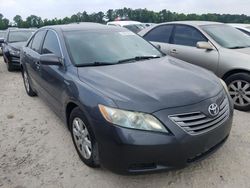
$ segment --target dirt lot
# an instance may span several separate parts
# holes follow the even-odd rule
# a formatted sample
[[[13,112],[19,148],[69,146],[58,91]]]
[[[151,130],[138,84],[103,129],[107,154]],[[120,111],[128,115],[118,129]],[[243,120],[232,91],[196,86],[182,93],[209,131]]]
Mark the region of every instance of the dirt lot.
[[[125,187],[137,188],[142,187],[205,187],[239,187],[241,188],[250,187],[250,113],[235,112],[234,125],[230,137],[223,147],[207,159],[199,163],[193,164],[185,169],[149,175],[129,176],[122,176],[114,174],[104,169],[91,169],[85,166],[79,159],[73,146],[69,132],[61,121],[46,105],[39,97],[32,98],[27,96],[24,89],[20,72],[8,73],[1,57],[0,64],[0,187],[30,188],[41,187],[106,187],[110,188]]]

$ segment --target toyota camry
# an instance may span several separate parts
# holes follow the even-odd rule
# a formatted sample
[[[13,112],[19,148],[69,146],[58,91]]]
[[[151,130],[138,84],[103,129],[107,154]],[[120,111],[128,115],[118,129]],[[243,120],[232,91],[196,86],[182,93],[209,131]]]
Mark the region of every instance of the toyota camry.
[[[157,171],[183,167],[191,163],[202,159],[212,153],[224,143],[228,137],[232,126],[233,108],[225,83],[209,71],[165,55],[152,45],[134,33],[122,27],[115,27],[92,23],[73,24],[44,27],[35,32],[21,52],[21,66],[25,89],[29,96],[37,95],[46,101],[56,113],[60,117],[64,120],[71,133],[73,143],[80,158],[87,166],[96,167],[100,165],[117,173],[137,173]]]

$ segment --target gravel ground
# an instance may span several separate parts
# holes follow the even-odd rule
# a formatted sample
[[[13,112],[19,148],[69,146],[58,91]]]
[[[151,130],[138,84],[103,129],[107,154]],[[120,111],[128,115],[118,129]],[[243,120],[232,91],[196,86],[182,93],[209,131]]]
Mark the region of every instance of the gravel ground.
[[[250,132],[249,128],[250,124],[250,113],[235,111],[233,128],[230,136],[227,142],[214,154],[205,160],[182,169],[178,170],[148,175],[126,176],[122,176],[114,174],[104,169],[91,169],[84,165],[78,157],[73,145],[70,134],[62,122],[47,106],[39,97],[32,98],[27,96],[24,89],[20,72],[8,73],[1,57],[0,64],[0,187],[26,188],[45,187],[106,187],[110,188],[125,187],[137,188],[142,187],[206,187],[239,187],[241,188],[250,187]]]

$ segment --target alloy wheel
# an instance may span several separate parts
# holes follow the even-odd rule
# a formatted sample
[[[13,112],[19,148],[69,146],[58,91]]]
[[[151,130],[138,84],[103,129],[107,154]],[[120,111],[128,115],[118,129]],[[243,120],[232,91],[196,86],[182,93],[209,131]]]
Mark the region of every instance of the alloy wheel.
[[[27,91],[28,93],[30,89],[30,87],[27,73],[26,72],[25,70],[23,73],[24,84]]]
[[[246,81],[242,80],[236,80],[234,81],[228,85],[229,93],[235,104],[239,106],[246,106],[250,104],[250,83]]]
[[[90,158],[92,154],[92,145],[89,133],[87,128],[83,121],[79,118],[78,117],[74,118],[72,126],[73,132],[72,130],[73,134],[74,140],[78,149],[82,156],[86,159],[90,159]]]

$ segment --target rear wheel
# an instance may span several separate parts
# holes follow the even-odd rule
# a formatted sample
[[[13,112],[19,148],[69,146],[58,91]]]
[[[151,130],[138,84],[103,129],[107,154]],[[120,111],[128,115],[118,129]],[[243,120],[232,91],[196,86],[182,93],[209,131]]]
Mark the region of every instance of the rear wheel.
[[[70,116],[70,128],[73,142],[79,156],[82,161],[88,166],[93,168],[99,166],[99,160],[97,143],[94,135],[92,130],[85,117],[82,111],[78,107],[74,109],[73,110]]]
[[[36,96],[36,94],[32,88],[30,84],[30,80],[26,70],[24,69],[22,69],[22,72],[23,80],[26,92],[29,96]]]
[[[228,77],[225,81],[226,82],[228,87],[229,93],[234,103],[235,109],[237,109],[243,111],[249,111],[250,109],[250,74],[248,73],[237,73]]]

